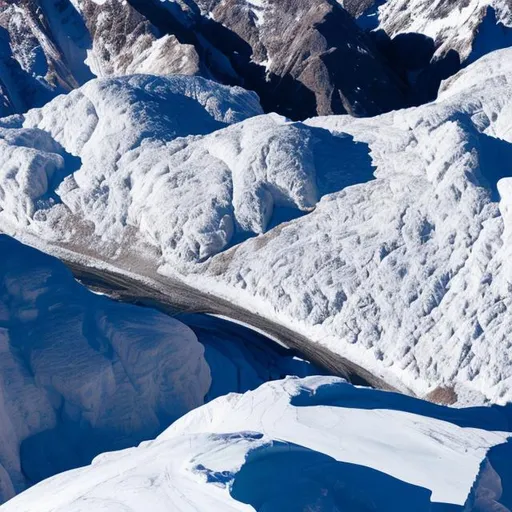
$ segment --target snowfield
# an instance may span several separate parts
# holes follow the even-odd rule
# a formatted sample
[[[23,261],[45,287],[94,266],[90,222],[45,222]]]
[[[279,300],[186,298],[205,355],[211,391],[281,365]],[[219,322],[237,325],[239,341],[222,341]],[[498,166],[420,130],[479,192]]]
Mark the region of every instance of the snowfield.
[[[512,512],[512,0],[0,0],[0,512]]]
[[[505,510],[501,504],[502,487],[509,483],[510,472],[502,471],[496,463],[510,452],[510,444],[504,444],[510,434],[497,431],[509,423],[504,409],[477,409],[455,410],[433,405],[399,395],[351,386],[339,378],[311,377],[306,379],[288,379],[265,384],[256,390],[242,395],[230,394],[187,414],[156,439],[129,450],[101,455],[88,467],[59,475],[32,488],[1,507],[2,512],[93,512],[106,510],[110,512],[233,511],[295,512],[301,510],[340,511],[381,510],[406,511]]]
[[[238,88],[231,89],[196,77],[161,77],[139,76],[95,81],[28,114],[2,120],[0,162],[0,220],[3,229],[22,239],[34,236],[41,242],[62,246],[135,272],[142,259],[146,268],[182,278],[204,290],[218,294],[304,334],[392,383],[400,383],[420,396],[447,387],[459,403],[491,401],[504,404],[512,399],[512,325],[510,285],[510,167],[512,132],[512,50],[500,50],[480,59],[444,84],[440,98],[431,104],[364,119],[333,115],[296,124],[274,114],[262,115],[255,95]]]
[[[290,375],[306,376],[321,373],[316,367],[257,333],[227,321],[202,315],[182,314],[172,318],[153,309],[118,303],[88,291],[76,282],[63,264],[4,235],[0,235],[0,449],[0,504],[37,482],[63,471],[89,464],[98,453],[133,446],[144,440],[152,439],[185,413],[221,395],[255,389],[263,383]]]

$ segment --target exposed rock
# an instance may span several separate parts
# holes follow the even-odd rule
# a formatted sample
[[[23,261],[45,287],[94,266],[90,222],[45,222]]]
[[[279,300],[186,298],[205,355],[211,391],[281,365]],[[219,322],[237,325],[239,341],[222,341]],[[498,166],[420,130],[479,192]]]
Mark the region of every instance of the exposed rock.
[[[335,2],[330,0],[321,0],[313,4],[307,0],[265,1],[253,3],[247,0],[201,1],[202,12],[238,35],[240,49],[231,59],[235,68],[243,78],[249,75],[245,70],[253,62],[264,68],[260,80],[256,77],[246,79],[246,86],[253,88],[260,94],[264,108],[268,110],[273,108],[294,118],[302,118],[317,114],[348,113],[359,116],[372,115],[404,106],[404,87],[369,39],[356,25],[348,13]],[[221,37],[221,32],[217,31],[216,41]]]

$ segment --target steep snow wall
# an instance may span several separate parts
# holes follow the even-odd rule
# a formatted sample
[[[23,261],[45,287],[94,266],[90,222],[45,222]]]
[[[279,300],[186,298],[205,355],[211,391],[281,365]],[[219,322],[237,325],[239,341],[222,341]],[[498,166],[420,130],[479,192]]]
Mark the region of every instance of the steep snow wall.
[[[106,450],[124,448],[154,436],[183,414],[202,404],[210,385],[210,372],[204,358],[204,349],[190,329],[180,322],[153,310],[119,304],[91,293],[74,281],[69,271],[58,261],[2,235],[0,241],[0,395],[0,501],[5,501],[28,486],[58,472],[89,463],[95,455]]]

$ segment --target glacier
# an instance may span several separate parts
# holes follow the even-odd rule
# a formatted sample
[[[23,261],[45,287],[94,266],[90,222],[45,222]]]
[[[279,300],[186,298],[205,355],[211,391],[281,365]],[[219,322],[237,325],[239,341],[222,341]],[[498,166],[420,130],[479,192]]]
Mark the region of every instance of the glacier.
[[[77,283],[64,265],[52,258],[2,235],[0,239],[1,262],[0,267],[0,502],[5,501],[35,482],[61,471],[89,463],[94,456],[106,450],[124,448],[157,435],[174,420],[203,403],[211,384],[210,369],[204,358],[204,349],[191,329],[182,323],[156,311],[118,303],[90,292]]]
[[[0,235],[0,437],[0,504],[33,484],[66,470],[89,464],[95,456],[103,452],[130,447],[156,436],[185,413],[220,396],[235,392],[241,393],[255,389],[263,383],[290,375],[305,376],[323,373],[318,368],[260,334],[227,321],[203,315],[180,314],[168,315],[151,308],[116,302],[97,292],[92,293],[74,280],[69,270],[59,261],[4,235]]]
[[[0,219],[4,230],[27,242],[46,245],[46,250],[68,249],[84,258],[95,258],[136,274],[166,274],[223,297],[289,327],[366,368],[395,386],[421,396],[449,387],[458,402],[509,402],[512,391],[509,276],[509,179],[511,99],[509,84],[512,78],[511,51],[507,49],[488,54],[444,83],[437,101],[429,104],[360,120],[347,116],[328,116],[295,123],[274,114],[263,115],[254,94],[194,77],[131,77],[97,80],[34,111],[2,120],[2,177],[0,181]]]
[[[512,0],[0,0],[0,512],[290,511],[504,512],[512,510],[512,175]]]

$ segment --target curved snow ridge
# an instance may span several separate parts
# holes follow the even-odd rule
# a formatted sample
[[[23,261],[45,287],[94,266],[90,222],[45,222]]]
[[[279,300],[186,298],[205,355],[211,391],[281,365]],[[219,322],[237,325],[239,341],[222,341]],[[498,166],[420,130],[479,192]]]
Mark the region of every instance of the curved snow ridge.
[[[119,304],[91,293],[75,282],[67,268],[58,261],[4,236],[0,236],[0,252],[2,256],[0,267],[0,502],[7,500],[30,485],[58,472],[89,463],[95,455],[106,450],[124,448],[154,436],[183,414],[203,403],[211,384],[209,368],[204,358],[204,349],[188,326],[153,310]]]
[[[325,510],[359,510],[371,505],[381,510],[450,510],[465,504],[488,450],[505,442],[510,434],[498,430],[509,425],[505,410],[479,409],[454,410],[399,395],[351,386],[341,379],[325,377],[311,377],[304,379],[288,379],[265,384],[254,391],[222,397],[187,414],[156,439],[129,450],[101,455],[88,467],[59,475],[28,490],[3,506],[5,512],[86,511],[164,511],[169,510],[192,511],[307,510],[310,506]]]
[[[106,243],[114,244],[134,228],[160,251],[165,260],[177,265],[204,260],[243,238],[265,232],[268,227],[313,209],[320,197],[347,185],[372,179],[372,168],[366,145],[356,143],[348,136],[334,136],[326,131],[291,122],[275,114],[263,116],[256,96],[239,88],[228,88],[200,78],[135,76],[116,79],[95,80],[66,96],[58,98],[42,109],[30,111],[21,123],[26,129],[36,127],[50,134],[64,150],[77,157],[75,168],[66,165],[66,175],[42,192],[55,196],[58,206],[51,203],[27,209],[23,197],[29,193],[38,198],[43,194],[36,190],[15,195],[10,203],[4,206],[4,215],[20,225],[20,209],[33,230],[49,240],[71,240],[76,234],[79,222],[94,226],[94,232]],[[74,228],[63,228],[63,222]],[[345,153],[340,161],[337,154]]]

